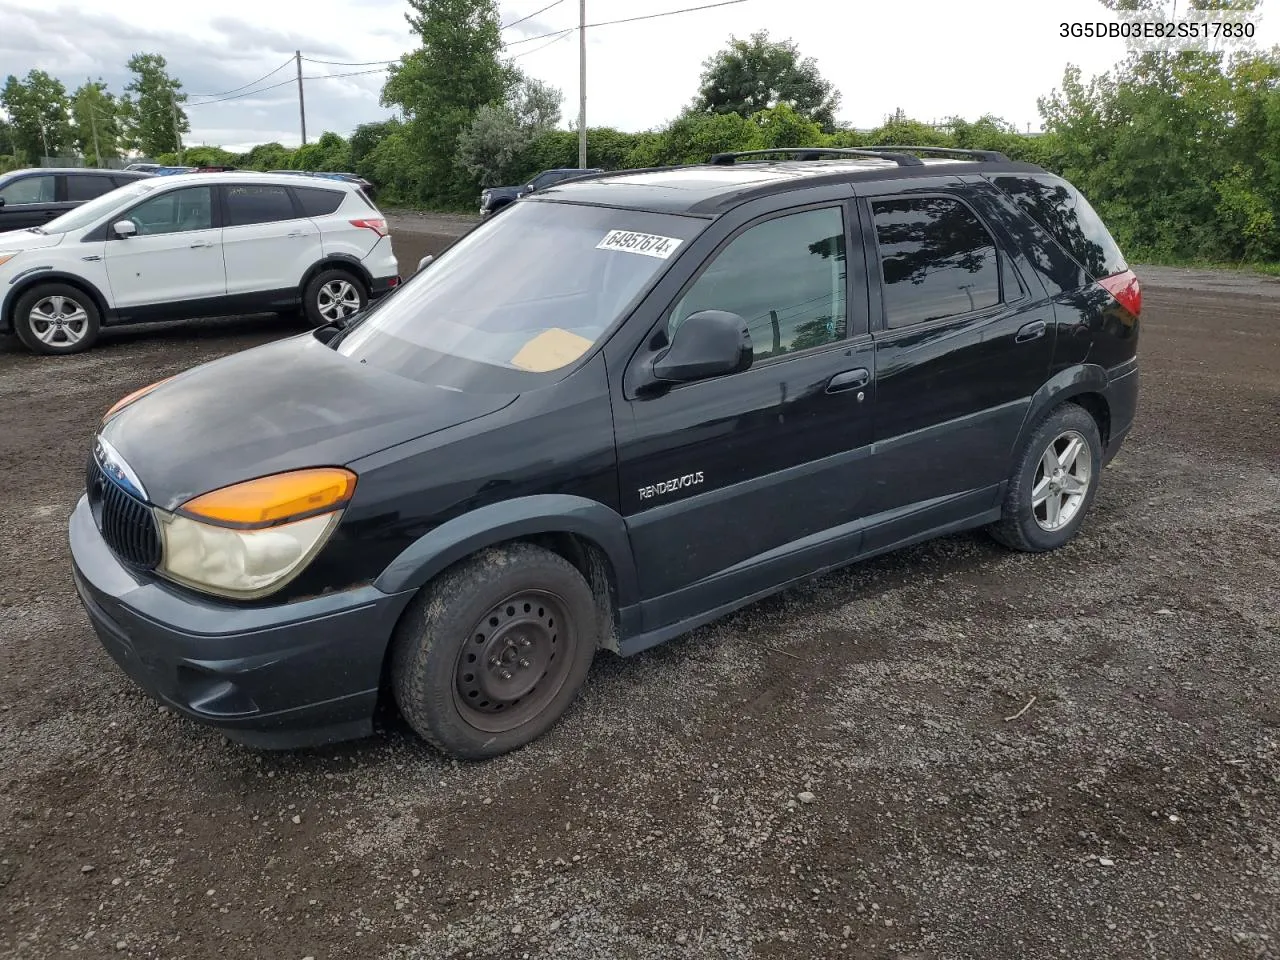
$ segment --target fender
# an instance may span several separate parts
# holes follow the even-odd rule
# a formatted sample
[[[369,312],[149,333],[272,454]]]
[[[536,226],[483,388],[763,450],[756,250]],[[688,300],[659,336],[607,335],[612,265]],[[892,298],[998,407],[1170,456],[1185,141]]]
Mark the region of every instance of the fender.
[[[0,304],[0,332],[11,332],[13,328],[13,313],[18,299],[34,285],[49,282],[65,283],[85,291],[90,296],[98,310],[101,322],[106,325],[114,315],[114,311],[109,308],[105,297],[95,285],[80,276],[48,267],[33,267],[15,276],[10,282],[10,288],[6,291]]]
[[[363,282],[367,291],[372,291],[373,279],[368,270],[360,260],[353,255],[345,253],[332,253],[325,256],[305,273],[299,288],[300,293],[305,290],[306,286],[317,273],[329,267],[343,267],[349,269],[357,275]]]
[[[516,498],[482,507],[446,522],[414,542],[389,564],[374,584],[381,592],[392,593],[419,588],[448,566],[487,546],[524,536],[543,533],[571,533],[593,542],[605,554],[613,568],[618,607],[624,607],[638,602],[638,579],[625,522],[619,514],[601,503],[581,497],[558,494],[542,494]]]
[[[1096,364],[1077,364],[1054,375],[1033,394],[1015,443],[1010,451],[1010,470],[1014,466],[1013,462],[1028,436],[1036,427],[1049,410],[1072,397],[1088,393],[1095,393],[1105,396],[1110,380],[1106,369]]]

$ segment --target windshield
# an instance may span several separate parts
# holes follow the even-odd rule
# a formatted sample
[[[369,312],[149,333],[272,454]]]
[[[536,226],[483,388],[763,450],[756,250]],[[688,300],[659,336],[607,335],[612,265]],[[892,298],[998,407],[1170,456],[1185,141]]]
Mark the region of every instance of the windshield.
[[[64,233],[91,226],[113,210],[123,207],[156,188],[156,184],[149,180],[140,180],[132,184],[115,189],[94,199],[84,203],[65,214],[50,221],[42,226],[43,233],[51,234]]]
[[[333,342],[338,353],[400,375],[462,389],[511,391],[538,384],[585,354],[664,270],[675,253],[705,227],[707,221],[686,217],[553,202],[520,202],[470,232]]]

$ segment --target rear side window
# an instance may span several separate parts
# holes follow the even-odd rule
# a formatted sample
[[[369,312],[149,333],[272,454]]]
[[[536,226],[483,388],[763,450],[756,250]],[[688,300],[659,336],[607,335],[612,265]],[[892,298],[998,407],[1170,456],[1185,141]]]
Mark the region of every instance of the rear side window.
[[[1000,266],[995,241],[977,216],[959,200],[943,197],[914,197],[874,201],[872,205],[879,250],[887,327],[893,329],[992,307],[1000,303]],[[1009,295],[1016,298],[1016,287]]]
[[[298,218],[287,188],[276,185],[235,185],[227,186],[225,195],[226,213],[225,226],[231,227],[283,221]]]
[[[341,191],[309,187],[295,187],[294,191],[302,207],[304,214],[308,217],[319,217],[329,215],[335,212],[343,201],[345,194]]]
[[[97,198],[115,189],[115,185],[110,177],[102,176],[93,176],[72,174],[67,176],[67,201],[82,202]]]
[[[1121,251],[1102,221],[1087,200],[1072,185],[1057,177],[1033,175],[992,177],[992,182],[1062,246],[1095,281],[1126,271],[1127,266]]]

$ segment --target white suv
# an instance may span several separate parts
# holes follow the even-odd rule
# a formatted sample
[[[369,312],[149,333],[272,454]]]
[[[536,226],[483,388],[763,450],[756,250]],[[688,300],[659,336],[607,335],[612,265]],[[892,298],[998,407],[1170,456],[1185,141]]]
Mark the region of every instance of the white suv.
[[[87,348],[97,339],[101,325],[271,312],[296,313],[300,308],[314,326],[344,320],[401,282],[385,218],[356,185],[337,181],[300,183],[297,176],[231,172],[186,174],[145,179],[103,195],[37,228],[0,233],[0,333],[14,332],[29,349],[44,354],[70,354]]]

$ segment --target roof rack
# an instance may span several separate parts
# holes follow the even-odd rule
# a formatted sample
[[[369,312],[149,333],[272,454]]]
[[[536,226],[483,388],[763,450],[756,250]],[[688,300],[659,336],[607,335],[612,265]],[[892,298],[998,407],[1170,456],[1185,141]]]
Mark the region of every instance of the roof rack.
[[[913,145],[887,145],[885,146],[873,146],[862,148],[868,151],[912,151],[924,153],[933,153],[954,154],[973,157],[977,159],[996,162],[1009,162],[1008,156],[997,151]]]
[[[923,165],[919,158],[903,153],[889,152],[885,150],[875,151],[868,149],[812,147],[791,147],[720,153],[712,155],[707,162],[712,165],[734,165],[739,158],[778,154],[797,154],[799,160],[817,160],[821,155],[853,156],[894,161],[900,166],[908,166]]]

